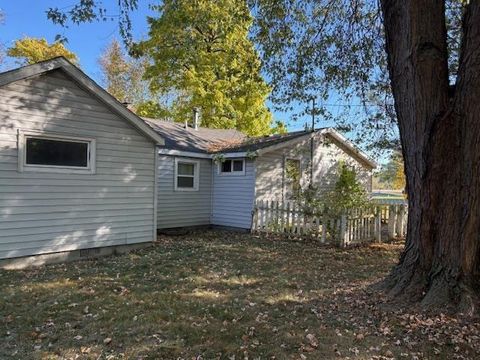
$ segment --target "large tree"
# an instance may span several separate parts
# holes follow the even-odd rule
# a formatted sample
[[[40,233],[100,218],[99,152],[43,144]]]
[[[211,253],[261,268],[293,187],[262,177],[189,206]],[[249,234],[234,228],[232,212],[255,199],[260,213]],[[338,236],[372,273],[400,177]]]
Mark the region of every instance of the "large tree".
[[[37,62],[48,60],[55,57],[62,56],[76,64],[78,63],[78,59],[76,55],[65,47],[63,43],[57,42],[50,44],[45,39],[25,37],[25,38],[15,41],[14,45],[8,49],[7,54],[8,56],[19,59],[21,64],[33,64]]]
[[[312,96],[328,99],[332,90],[338,91],[348,101],[359,99],[368,114],[363,125],[373,133],[386,129],[395,121],[398,125],[406,172],[409,213],[407,241],[400,261],[385,283],[392,295],[401,295],[404,300],[420,301],[425,305],[441,307],[452,303],[469,312],[477,311],[480,281],[480,100],[480,0],[382,0],[378,3],[370,0],[260,0],[251,2],[257,21],[256,37],[273,85],[274,97],[286,104],[299,100],[304,102]],[[386,140],[382,134],[380,144]]]
[[[150,27],[148,39],[139,43],[135,48],[141,54],[152,60],[144,76],[151,81],[150,87],[155,94],[172,95],[171,116],[177,121],[184,121],[189,118],[193,107],[200,107],[202,125],[213,128],[235,128],[251,135],[268,134],[271,130],[271,113],[264,103],[269,93],[269,88],[260,74],[261,63],[253,44],[248,37],[252,19],[245,0],[222,0],[213,2],[208,0],[165,0],[161,5],[153,7],[160,15],[148,19]]]
[[[128,56],[123,49],[122,45],[119,41],[115,39],[104,50],[99,59],[99,63],[102,74],[103,84],[108,92],[120,101],[127,102],[136,106],[148,100],[149,96],[148,83],[142,79],[145,71],[146,63],[144,59],[135,59]]]

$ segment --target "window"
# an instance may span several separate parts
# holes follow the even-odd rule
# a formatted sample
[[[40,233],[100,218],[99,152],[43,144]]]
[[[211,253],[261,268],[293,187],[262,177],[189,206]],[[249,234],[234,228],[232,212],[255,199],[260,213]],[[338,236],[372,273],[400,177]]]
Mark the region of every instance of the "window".
[[[220,174],[224,175],[228,174],[233,175],[244,175],[245,171],[244,166],[245,166],[244,159],[228,159],[226,160],[220,164]]]
[[[285,187],[286,187],[285,191],[287,199],[294,199],[300,195],[301,187],[301,165],[300,160],[296,159],[290,159],[286,158],[285,161]]]
[[[179,159],[175,159],[175,191],[198,191],[199,175],[199,162],[195,161]]]
[[[58,135],[31,132],[29,133],[19,132],[19,171],[26,171],[58,172],[67,173],[95,173],[95,140],[89,139]]]

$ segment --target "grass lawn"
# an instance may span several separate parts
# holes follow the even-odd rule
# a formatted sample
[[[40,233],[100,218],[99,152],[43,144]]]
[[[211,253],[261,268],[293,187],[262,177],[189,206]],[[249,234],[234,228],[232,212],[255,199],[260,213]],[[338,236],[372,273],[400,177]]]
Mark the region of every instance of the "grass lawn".
[[[460,316],[452,317],[442,314],[430,317],[412,310],[396,308],[387,305],[385,297],[368,287],[386,275],[398,258],[401,244],[380,245],[346,250],[321,247],[313,243],[290,242],[225,232],[199,232],[191,235],[172,237],[161,237],[155,247],[120,256],[45,267],[24,271],[0,271],[0,359],[291,359],[467,359],[480,358],[480,325],[477,319],[465,319]]]

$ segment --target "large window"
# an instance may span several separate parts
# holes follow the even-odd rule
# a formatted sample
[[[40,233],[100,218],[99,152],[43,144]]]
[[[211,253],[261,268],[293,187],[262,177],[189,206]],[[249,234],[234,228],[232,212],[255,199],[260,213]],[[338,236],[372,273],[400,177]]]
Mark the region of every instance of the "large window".
[[[191,160],[175,159],[175,191],[197,191],[199,186],[199,162]]]
[[[220,174],[225,175],[229,174],[234,175],[241,175],[245,174],[245,164],[244,159],[228,159],[219,164]]]
[[[95,146],[95,141],[91,139],[80,138],[60,135],[55,135],[39,133],[19,133],[19,170],[24,171],[36,171],[86,173],[93,173],[95,168],[94,164]]]

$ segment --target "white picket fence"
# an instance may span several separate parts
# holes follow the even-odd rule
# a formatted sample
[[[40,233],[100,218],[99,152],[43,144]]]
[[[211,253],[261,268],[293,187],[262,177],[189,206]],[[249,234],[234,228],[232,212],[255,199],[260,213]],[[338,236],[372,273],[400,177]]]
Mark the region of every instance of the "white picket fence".
[[[252,231],[283,234],[293,237],[306,237],[318,240],[322,243],[328,243],[343,246],[375,241],[382,242],[382,227],[388,226],[388,237],[402,236],[405,234],[406,212],[403,205],[391,206],[385,210],[385,206],[380,205],[368,210],[364,209],[352,210],[339,217],[334,218],[323,215],[315,215],[309,214],[297,203],[293,201],[281,202],[273,200],[269,201],[257,201],[254,209],[252,225]]]

